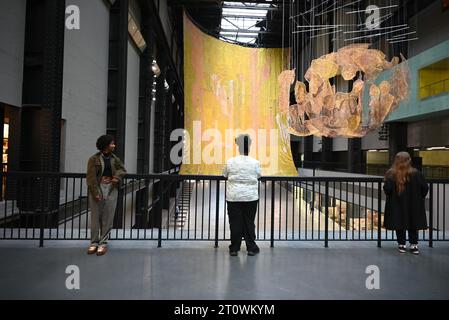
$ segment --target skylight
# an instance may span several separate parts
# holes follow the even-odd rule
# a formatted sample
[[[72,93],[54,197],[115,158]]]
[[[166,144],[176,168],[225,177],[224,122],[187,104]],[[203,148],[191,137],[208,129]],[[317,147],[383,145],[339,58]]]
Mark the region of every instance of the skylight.
[[[225,7],[222,10],[222,17],[220,31],[220,38],[237,42],[246,43],[255,43],[258,36],[258,31],[262,29],[256,26],[257,23],[266,19],[268,10],[263,8],[269,7],[272,4],[259,4],[243,2],[228,2],[226,1],[223,3]],[[241,7],[249,7],[247,9]]]

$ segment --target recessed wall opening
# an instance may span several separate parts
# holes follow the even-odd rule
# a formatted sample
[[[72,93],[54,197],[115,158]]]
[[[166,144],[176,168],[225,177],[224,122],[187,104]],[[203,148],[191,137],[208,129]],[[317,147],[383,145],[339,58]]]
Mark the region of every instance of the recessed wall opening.
[[[419,85],[420,89],[419,93],[420,99],[424,99],[439,95],[444,93],[449,92],[449,58],[444,59],[419,70]]]

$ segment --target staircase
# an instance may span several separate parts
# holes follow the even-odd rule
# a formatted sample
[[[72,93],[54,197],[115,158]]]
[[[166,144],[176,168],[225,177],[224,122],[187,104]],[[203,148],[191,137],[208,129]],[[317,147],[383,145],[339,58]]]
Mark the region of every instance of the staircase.
[[[190,204],[191,195],[192,193],[193,187],[191,182],[187,180],[182,183],[182,187],[181,194],[180,198],[178,199],[178,203],[176,204],[178,212],[177,216],[172,215],[171,224],[176,226],[177,229],[182,229],[187,223],[188,216]]]

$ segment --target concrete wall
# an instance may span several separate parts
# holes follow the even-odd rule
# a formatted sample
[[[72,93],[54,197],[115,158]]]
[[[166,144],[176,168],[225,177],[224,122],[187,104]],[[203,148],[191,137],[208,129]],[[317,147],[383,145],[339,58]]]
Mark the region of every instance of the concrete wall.
[[[70,0],[69,4],[77,5],[80,9],[80,30],[65,30],[64,49],[64,65],[63,88],[62,118],[66,120],[65,149],[65,172],[85,172],[88,157],[96,151],[95,143],[98,136],[106,133],[108,70],[109,26],[109,9],[102,0]],[[7,1],[12,4],[16,1]]]
[[[416,30],[419,40],[410,42],[409,47],[409,57],[412,57],[440,43],[449,39],[449,11],[442,12],[442,5],[441,0],[435,0],[433,3],[409,20],[409,24],[412,30]]]
[[[332,148],[333,151],[347,151],[348,149],[348,139],[346,138],[338,137],[332,139],[333,143]],[[314,137],[313,150],[313,152],[318,152],[322,149],[321,142],[322,138],[320,137]]]
[[[0,0],[0,54],[0,102],[16,106],[21,106],[22,102],[23,63],[24,52],[25,32],[26,0],[17,0],[13,1],[7,0]]]
[[[415,122],[408,124],[407,132],[408,138],[407,136],[408,146],[411,147],[434,147],[449,146],[449,117],[440,117],[434,119]]]
[[[129,173],[137,173],[137,157],[138,135],[138,120],[139,112],[138,114],[139,100],[139,83],[140,61],[139,53],[133,44],[131,38],[128,42],[127,89],[126,108],[126,127],[125,150],[125,165]]]
[[[424,99],[419,99],[419,70],[429,65],[440,61],[449,57],[449,39],[435,46],[422,52],[408,60],[408,65],[410,69],[410,96],[408,100],[403,101],[397,109],[387,118],[386,122],[397,121],[415,121],[438,116],[442,113],[449,114],[449,93],[445,93]],[[391,75],[391,69],[381,74],[375,82],[378,83]]]
[[[333,151],[347,151],[348,149],[348,138],[338,137],[333,139]]]
[[[375,131],[368,134],[364,137],[362,139],[362,150],[379,149],[388,149],[389,145],[388,146],[388,141],[380,141],[378,137],[378,133],[379,132]]]

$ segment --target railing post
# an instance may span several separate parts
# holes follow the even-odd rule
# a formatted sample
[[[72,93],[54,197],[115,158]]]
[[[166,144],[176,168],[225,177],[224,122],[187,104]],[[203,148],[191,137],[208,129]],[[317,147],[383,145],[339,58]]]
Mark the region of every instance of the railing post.
[[[44,245],[44,236],[45,218],[44,214],[45,210],[44,208],[46,204],[47,199],[46,188],[46,180],[43,176],[41,181],[41,177],[37,177],[36,179],[38,182],[39,189],[38,196],[39,196],[38,201],[38,207],[35,212],[39,212],[40,217],[39,236],[39,246],[41,249]]]
[[[433,246],[433,184],[434,183],[430,182],[429,187],[429,247],[432,248]]]
[[[163,212],[163,186],[164,188],[163,179],[161,175],[159,183],[159,213],[160,219],[158,229],[158,246],[156,247],[160,248],[161,247],[162,239],[162,232]]]
[[[45,218],[44,211],[41,210],[40,213],[40,231],[39,242],[39,246],[40,248],[44,247],[44,232]]]
[[[219,203],[220,185],[220,180],[216,180],[216,196],[215,221],[215,243],[214,247],[217,248],[218,248],[218,239],[219,221]]]
[[[325,183],[325,244],[325,248],[328,248],[328,231],[329,225],[328,227],[329,212],[328,208],[329,198],[329,183],[327,180]]]
[[[274,223],[275,197],[275,181],[273,180],[271,184],[271,228],[270,243],[270,247],[274,248]]]
[[[382,225],[381,218],[381,213],[382,209],[381,206],[382,188],[381,181],[379,181],[378,184],[378,227],[378,232],[377,243],[377,247],[381,248],[381,229]]]

